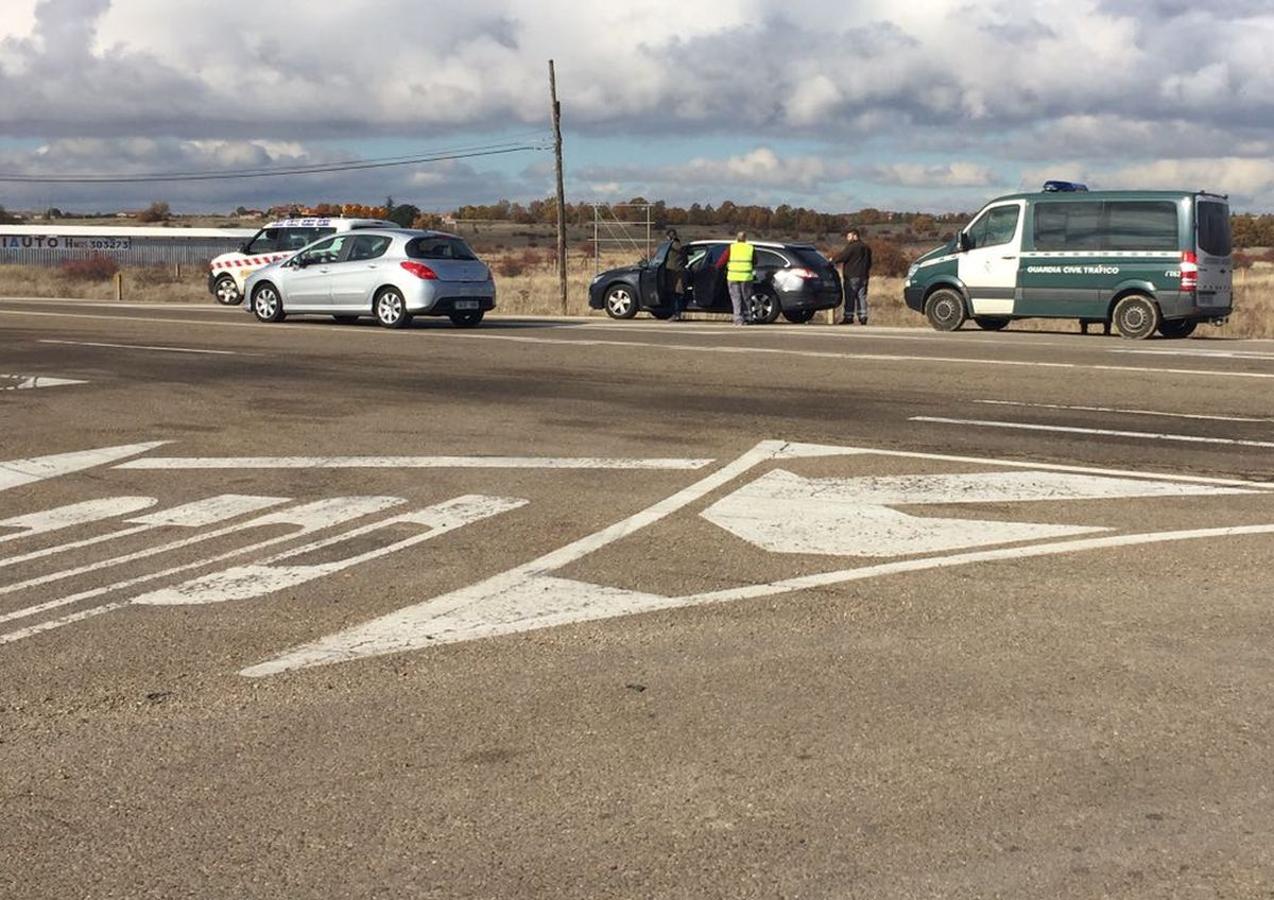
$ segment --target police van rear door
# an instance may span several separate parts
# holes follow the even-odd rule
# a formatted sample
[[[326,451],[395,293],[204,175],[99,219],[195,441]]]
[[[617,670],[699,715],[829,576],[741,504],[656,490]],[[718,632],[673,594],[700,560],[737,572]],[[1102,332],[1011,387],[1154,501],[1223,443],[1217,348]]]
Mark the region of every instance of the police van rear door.
[[[1229,208],[1226,199],[1214,195],[1200,194],[1195,197],[1195,222],[1197,277],[1197,303],[1198,307],[1230,308],[1232,304],[1232,252]],[[1183,260],[1183,276],[1186,266]]]

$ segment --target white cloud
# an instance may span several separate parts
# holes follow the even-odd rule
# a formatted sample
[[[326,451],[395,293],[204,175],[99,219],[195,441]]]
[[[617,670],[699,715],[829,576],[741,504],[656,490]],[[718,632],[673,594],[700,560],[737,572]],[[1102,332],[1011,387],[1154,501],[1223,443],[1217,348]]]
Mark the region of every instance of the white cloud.
[[[968,162],[955,162],[950,164],[932,165],[913,163],[897,163],[873,167],[871,171],[872,180],[881,183],[912,187],[983,187],[998,183],[997,175],[992,169],[986,166]]]

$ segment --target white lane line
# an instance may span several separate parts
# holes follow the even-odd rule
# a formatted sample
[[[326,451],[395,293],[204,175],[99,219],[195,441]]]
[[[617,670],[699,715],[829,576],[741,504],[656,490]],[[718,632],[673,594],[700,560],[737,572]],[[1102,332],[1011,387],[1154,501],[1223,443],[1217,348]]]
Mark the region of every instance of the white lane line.
[[[1253,360],[1274,360],[1274,353],[1269,353],[1252,351],[1221,349],[1174,349],[1170,350],[1148,349],[1112,349],[1108,352],[1131,355],[1166,356],[1178,356],[1198,358],[1234,359]]]
[[[660,459],[499,457],[474,457],[430,456],[414,457],[359,456],[355,457],[277,457],[205,458],[149,458],[136,461],[121,468],[156,470],[243,469],[339,469],[374,468],[541,469],[640,470],[698,470],[712,463],[713,459]]]
[[[236,527],[243,530],[268,525],[287,524],[300,526],[298,530],[233,550],[157,572],[145,574],[35,605],[0,616],[0,623],[36,615],[58,608],[141,584],[211,565],[246,553],[257,552],[342,523],[373,514],[406,502],[402,498],[386,497],[339,497],[320,501],[253,519]],[[0,635],[0,645],[8,643],[125,605],[131,600],[85,611]],[[370,526],[359,531],[371,530]]]
[[[1045,409],[1109,413],[1158,417],[1216,421],[1262,423],[1274,421],[1270,418],[1178,413],[1147,410],[1074,405],[1051,404],[986,399],[973,401],[978,404],[987,405]]]
[[[1211,444],[1265,448],[1274,448],[1274,442],[1257,441],[1175,434],[1171,434],[1061,426],[982,420],[971,420],[940,417],[913,416],[908,421],[931,423],[1020,430],[1135,438],[1158,441]]]
[[[98,342],[46,339],[41,339],[37,343],[46,344],[84,346],[89,347],[171,352],[193,354],[228,355],[240,355],[238,351],[203,349],[153,345],[138,345]]]
[[[66,453],[0,462],[0,491],[119,461],[131,456],[135,456],[164,445],[168,441],[158,441]]]
[[[241,495],[221,495],[130,520],[137,527],[109,535],[80,542],[80,546],[99,542],[104,539],[138,533],[164,527],[198,528],[235,518],[239,516],[288,502],[288,498]],[[232,525],[220,529],[101,561],[72,568],[0,587],[1,595],[124,564],[186,547],[231,533],[247,525]],[[27,558],[48,555],[48,551],[38,551]],[[11,616],[0,615],[0,623]]]
[[[16,533],[0,535],[0,543],[49,533],[80,525],[90,524],[140,511],[156,505],[158,500],[152,497],[122,496],[82,502],[0,520],[0,528],[20,529]],[[9,564],[11,560],[0,560],[0,565]]]
[[[772,355],[852,361],[939,363],[1080,371],[1108,371],[1132,374],[1171,374],[1188,376],[1274,380],[1274,373],[1170,368],[1014,360],[994,360],[971,358],[800,350],[755,347],[685,344],[627,340],[544,338],[507,335],[484,332],[401,331],[391,335],[380,329],[340,329],[318,324],[290,323],[285,328],[320,332],[344,339],[354,336],[373,337],[379,340],[411,340],[426,337],[439,337],[449,340],[483,340],[586,347],[616,347],[708,353]],[[194,322],[188,319],[148,317],[122,317],[106,315],[0,309],[0,315],[106,320],[116,322],[182,325],[188,327],[263,328],[258,322]]]
[[[412,547],[467,525],[525,506],[529,501],[518,498],[505,498],[480,495],[465,495],[442,503],[346,532],[277,554],[255,563],[237,566],[134,597],[130,602],[139,605],[199,605],[257,598],[281,590],[291,588]],[[303,565],[278,565],[288,560],[349,541],[354,538],[400,524],[427,526],[428,531],[389,544],[380,548],[317,564]]]
[[[25,390],[84,384],[88,382],[81,380],[44,376],[0,373],[0,379],[11,379],[13,383],[0,384],[0,390],[7,391]]]

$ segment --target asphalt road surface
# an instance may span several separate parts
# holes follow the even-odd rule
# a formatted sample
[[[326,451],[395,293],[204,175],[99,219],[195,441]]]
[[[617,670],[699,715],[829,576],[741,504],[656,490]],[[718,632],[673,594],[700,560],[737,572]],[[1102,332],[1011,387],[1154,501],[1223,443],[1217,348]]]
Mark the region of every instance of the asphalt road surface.
[[[1139,342],[1071,334],[632,322],[492,319],[473,331],[426,319],[401,332],[309,318],[268,326],[225,308],[0,300],[0,897],[272,897],[1265,897],[1274,896],[1274,577],[1274,342],[1195,339]]]

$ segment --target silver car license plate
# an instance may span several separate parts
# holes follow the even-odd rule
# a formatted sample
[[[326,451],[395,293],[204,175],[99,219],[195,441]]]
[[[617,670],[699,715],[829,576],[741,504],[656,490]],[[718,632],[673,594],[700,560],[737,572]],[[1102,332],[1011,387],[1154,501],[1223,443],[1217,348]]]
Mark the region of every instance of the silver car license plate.
[[[454,308],[457,310],[476,310],[480,308],[480,303],[476,300],[458,300],[454,302]]]

